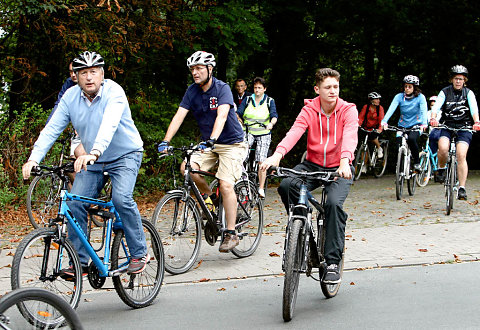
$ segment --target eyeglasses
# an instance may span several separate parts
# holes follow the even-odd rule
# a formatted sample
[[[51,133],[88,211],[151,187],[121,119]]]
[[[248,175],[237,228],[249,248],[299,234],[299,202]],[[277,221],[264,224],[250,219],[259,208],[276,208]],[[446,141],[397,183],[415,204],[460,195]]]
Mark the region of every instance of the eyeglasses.
[[[463,81],[466,79],[462,78],[453,78],[453,80],[458,81]]]
[[[199,71],[207,68],[205,67],[207,66],[193,66],[195,67],[191,67],[189,68],[191,73],[193,73],[195,71]]]

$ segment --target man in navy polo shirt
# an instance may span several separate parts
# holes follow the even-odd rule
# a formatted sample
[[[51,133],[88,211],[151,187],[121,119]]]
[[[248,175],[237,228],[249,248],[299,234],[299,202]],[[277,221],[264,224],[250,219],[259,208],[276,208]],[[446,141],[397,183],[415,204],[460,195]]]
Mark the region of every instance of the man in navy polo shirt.
[[[193,154],[191,160],[194,168],[207,171],[214,166],[217,161],[219,165],[216,175],[219,181],[220,189],[226,214],[227,228],[223,241],[219,248],[219,252],[228,252],[239,244],[239,239],[235,231],[235,227],[237,211],[237,201],[234,189],[234,184],[242,176],[242,162],[247,148],[244,142],[244,133],[235,113],[232,93],[228,85],[212,76],[212,71],[216,64],[214,55],[203,51],[197,51],[186,60],[195,83],[189,86],[176,113],[169,126],[163,142],[158,147],[159,152],[165,152],[171,140],[180,127],[189,111],[191,111],[197,122],[202,136],[200,147],[203,151]],[[213,193],[203,177],[197,174],[191,174],[199,189],[207,197]],[[205,150],[215,145],[213,150]],[[184,169],[184,164],[182,164],[182,172]]]

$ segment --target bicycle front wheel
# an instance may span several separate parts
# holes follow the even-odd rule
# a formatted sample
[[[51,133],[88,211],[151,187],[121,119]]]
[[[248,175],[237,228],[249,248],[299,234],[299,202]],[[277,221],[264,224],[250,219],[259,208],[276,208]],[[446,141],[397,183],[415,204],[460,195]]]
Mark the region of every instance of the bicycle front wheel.
[[[358,180],[360,177],[362,173],[364,166],[366,166],[365,162],[366,150],[366,149],[363,144],[359,150],[358,148],[357,154],[354,161],[354,169],[355,171],[354,176],[354,180]]]
[[[453,208],[454,201],[455,197],[454,194],[454,188],[456,184],[456,161],[454,156],[453,156],[447,167],[447,176],[445,181],[446,197],[446,215],[450,215],[451,211]]]
[[[142,220],[143,230],[144,231],[147,245],[147,251],[150,256],[145,269],[140,273],[130,275],[124,272],[117,276],[112,277],[115,289],[117,293],[124,303],[133,308],[138,308],[145,307],[151,304],[158,294],[162,285],[164,274],[164,252],[161,240],[153,224],[146,220]],[[122,268],[126,268],[131,260],[131,256],[125,239],[123,230],[116,231],[112,247],[112,270]]]
[[[232,250],[233,254],[238,257],[247,257],[253,254],[259,245],[262,236],[263,226],[263,203],[259,196],[254,184],[250,181],[243,180],[236,183],[234,187],[238,202],[237,209],[236,229],[240,239],[239,245]]]
[[[70,240],[66,239],[63,244],[59,238],[58,240],[56,228],[40,228],[33,231],[26,236],[18,246],[12,263],[11,280],[12,289],[29,287],[44,288],[60,296],[72,306],[72,308],[76,308],[78,304],[82,290],[82,270],[79,258]],[[27,305],[19,305],[19,309],[26,318],[34,318],[35,311],[30,311]],[[66,275],[61,272],[62,268],[70,268],[72,275]]]
[[[412,196],[415,194],[416,188],[416,178],[417,174],[413,171],[411,171],[410,177],[411,178],[407,179],[407,186],[409,195]]]
[[[47,226],[50,218],[55,218],[58,212],[62,182],[59,176],[53,173],[48,173],[34,178],[30,184],[27,192],[27,196],[26,200],[27,204],[27,213],[30,221],[34,228],[37,228]]]
[[[153,214],[152,221],[163,243],[165,252],[165,270],[172,275],[186,273],[194,264],[199,254],[201,242],[201,219],[193,199],[189,196],[186,203],[182,199],[183,195],[183,191],[175,191],[166,194],[157,205]]]
[[[376,160],[373,169],[373,173],[376,178],[380,178],[384,173],[386,169],[388,156],[388,141],[381,141],[381,146],[383,150],[383,156],[382,158],[376,157]]]
[[[397,200],[401,199],[403,194],[403,190],[405,177],[404,168],[404,164],[406,160],[406,150],[404,149],[400,149],[398,153],[396,171],[396,196]]]
[[[420,154],[420,160],[421,172],[416,175],[416,179],[418,186],[423,187],[425,187],[428,183],[430,179],[431,175],[432,167],[430,160],[429,154],[426,152],[422,151]]]
[[[304,235],[302,234],[303,224],[302,220],[294,220],[291,226],[287,243],[285,255],[285,273],[283,293],[283,317],[284,321],[290,321],[293,316],[298,290],[299,280],[302,265],[304,248]]]
[[[60,297],[47,290],[38,288],[23,288],[12,291],[0,299],[0,328],[5,329],[55,329],[60,328],[81,330],[83,327],[77,314],[73,308],[64,300]],[[19,314],[16,307],[22,306],[29,311],[35,311],[35,313],[24,315]]]

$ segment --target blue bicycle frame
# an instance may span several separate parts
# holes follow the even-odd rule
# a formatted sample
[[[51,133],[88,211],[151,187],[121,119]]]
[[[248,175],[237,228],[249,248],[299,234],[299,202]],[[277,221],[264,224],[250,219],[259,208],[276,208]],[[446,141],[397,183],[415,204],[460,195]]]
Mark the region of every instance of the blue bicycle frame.
[[[110,250],[112,238],[112,230],[123,229],[123,225],[119,215],[114,206],[112,201],[105,202],[97,199],[89,198],[70,193],[64,189],[61,193],[61,202],[59,206],[59,211],[58,215],[61,219],[63,217],[67,219],[75,233],[79,238],[98,270],[100,277],[109,277],[126,271],[128,267],[130,257],[121,265],[119,265],[119,268],[114,270],[109,270],[110,258],[111,251]],[[90,243],[87,236],[80,226],[66,202],[70,200],[85,202],[91,204],[97,205],[108,210],[110,214],[107,215],[108,221],[107,219],[104,247],[104,255],[103,260],[99,257]],[[126,246],[122,246],[126,253],[127,251]],[[65,227],[61,230],[65,231]]]

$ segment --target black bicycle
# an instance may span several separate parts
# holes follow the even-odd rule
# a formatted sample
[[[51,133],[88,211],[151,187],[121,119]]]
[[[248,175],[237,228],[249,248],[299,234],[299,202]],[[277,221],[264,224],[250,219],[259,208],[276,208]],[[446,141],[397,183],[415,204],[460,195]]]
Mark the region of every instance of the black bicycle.
[[[358,180],[363,172],[366,173],[368,169],[372,169],[373,174],[376,178],[380,178],[384,173],[386,168],[388,156],[388,148],[389,140],[379,140],[381,147],[383,150],[383,157],[380,158],[378,155],[378,149],[376,145],[373,146],[372,153],[370,150],[368,140],[368,133],[377,132],[377,130],[367,130],[361,127],[358,128],[366,133],[364,139],[358,148],[354,162],[354,167],[355,171],[354,176],[354,180]]]
[[[165,270],[172,274],[179,274],[187,272],[195,263],[200,250],[202,227],[206,242],[213,247],[218,239],[223,240],[223,235],[226,228],[225,212],[222,203],[222,198],[219,189],[216,190],[218,205],[207,205],[198,188],[192,178],[191,174],[199,174],[209,177],[215,177],[214,173],[193,169],[190,160],[193,153],[199,150],[198,146],[189,145],[178,148],[168,147],[169,155],[174,155],[175,151],[182,152],[182,158],[186,160],[183,186],[167,192],[157,205],[152,218],[152,222],[155,226],[164,244],[165,256]],[[248,180],[240,180],[233,186],[237,197],[237,218],[235,228],[238,233],[240,244],[231,251],[236,257],[247,257],[253,254],[260,243],[263,227],[263,203],[258,194],[255,184]],[[177,157],[173,157],[174,161],[172,168],[178,168],[176,163]],[[202,222],[202,212],[206,219]]]
[[[63,299],[57,295],[45,289],[29,287],[29,288],[16,289],[4,296],[0,300],[0,329],[55,329],[59,328],[81,330],[83,327],[77,314],[73,308]]]
[[[296,205],[290,205],[282,263],[282,268],[285,274],[283,293],[283,317],[284,321],[290,321],[293,317],[298,289],[300,273],[304,273],[315,280],[320,282],[321,289],[326,298],[333,298],[338,292],[341,283],[333,284],[327,284],[322,281],[327,267],[324,255],[324,250],[326,231],[324,224],[325,218],[324,205],[327,197],[323,188],[320,202],[307,190],[307,179],[320,180],[322,189],[326,183],[333,181],[339,175],[335,172],[324,171],[308,172],[279,167],[272,167],[269,171],[276,172],[276,176],[297,178],[302,181],[299,200]],[[317,227],[315,231],[312,221],[314,209],[316,210]],[[344,254],[339,265],[340,276],[343,275]],[[313,275],[313,268],[319,268],[318,279]]]

